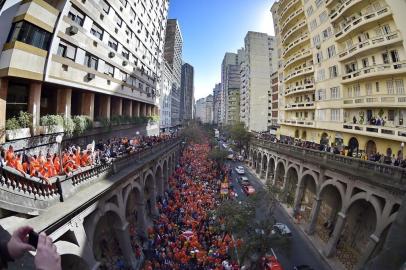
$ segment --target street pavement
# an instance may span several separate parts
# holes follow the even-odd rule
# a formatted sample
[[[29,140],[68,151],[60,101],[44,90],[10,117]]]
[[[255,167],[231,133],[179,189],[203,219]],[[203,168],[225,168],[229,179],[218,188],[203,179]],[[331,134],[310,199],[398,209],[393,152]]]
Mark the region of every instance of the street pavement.
[[[280,262],[285,270],[291,270],[294,266],[301,265],[309,265],[315,270],[329,270],[331,269],[313,245],[305,238],[304,233],[293,224],[292,220],[281,206],[278,204],[274,209],[273,214],[277,222],[285,223],[290,228],[292,235],[290,244],[286,247],[281,248],[275,247],[274,250]],[[246,196],[237,180],[238,175],[234,168],[240,165],[244,166],[245,172],[244,176],[248,178],[251,184],[255,189],[257,191],[264,189],[262,182],[248,170],[244,163],[228,161],[227,164],[229,164],[233,172],[230,181],[233,184],[234,190],[238,195],[238,199],[244,199]]]

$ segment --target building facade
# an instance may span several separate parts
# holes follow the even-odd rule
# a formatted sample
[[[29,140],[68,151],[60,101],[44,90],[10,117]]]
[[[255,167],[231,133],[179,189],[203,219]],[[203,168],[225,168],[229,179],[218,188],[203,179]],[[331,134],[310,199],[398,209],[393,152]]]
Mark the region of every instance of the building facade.
[[[280,63],[279,76],[283,78],[279,90],[283,97],[283,104],[279,104],[280,114],[281,134],[330,145],[344,146],[348,147],[350,154],[357,155],[364,151],[368,156],[377,152],[392,155],[401,154],[406,137],[406,124],[403,119],[406,115],[406,97],[404,87],[406,74],[405,53],[405,29],[406,22],[401,11],[406,10],[406,2],[391,0],[383,1],[348,1],[344,2],[327,0],[329,1],[280,1],[272,7],[275,23],[275,32],[279,40]]]
[[[203,123],[207,122],[206,121],[206,105],[205,98],[201,98],[196,101],[196,109],[195,118],[197,121],[201,121]]]
[[[244,122],[249,131],[268,131],[271,125],[271,106],[272,102],[271,85],[271,78],[272,70],[276,68],[275,45],[275,38],[263,33],[253,32],[249,31],[245,38],[245,46],[243,51],[244,57],[241,67],[241,83],[240,106],[240,116],[241,122]]]
[[[181,92],[181,82],[182,62],[182,58],[183,40],[178,20],[174,19],[168,19],[166,29],[165,47],[164,54],[165,59],[170,67],[172,71],[173,81],[173,86],[171,90],[171,125],[176,126],[180,125],[180,114]]]
[[[221,96],[222,90],[221,83],[217,83],[219,84],[216,84],[213,90],[213,123],[217,125],[220,123],[221,109]]]
[[[213,124],[213,95],[210,95],[205,98],[205,113],[206,111],[205,121],[203,123],[209,124]]]
[[[194,86],[194,70],[193,66],[185,62],[182,66],[181,86],[180,111],[180,116],[181,120],[186,121],[192,120],[193,118],[193,108]]]
[[[150,116],[158,114],[157,87],[162,58],[169,1],[164,0],[137,4],[124,0],[112,3],[105,1],[55,1],[34,0],[30,1],[6,1],[0,12],[0,45],[3,49],[0,58],[0,129],[4,129],[6,120],[17,115],[21,111],[27,111],[32,114],[32,127],[40,126],[40,117],[49,114],[61,114],[65,116],[84,115],[95,121],[108,119],[112,116]]]
[[[279,126],[278,125],[278,105],[279,95],[279,91],[278,86],[279,88],[279,82],[278,73],[276,70],[271,76],[271,93],[270,91],[271,97],[271,128],[272,130],[276,130]]]
[[[159,101],[160,113],[160,130],[164,131],[168,131],[172,127],[171,120],[171,100],[172,102],[171,94],[174,82],[172,71],[168,64],[165,60],[163,61],[164,65],[162,75],[160,83],[160,89],[161,93]]]

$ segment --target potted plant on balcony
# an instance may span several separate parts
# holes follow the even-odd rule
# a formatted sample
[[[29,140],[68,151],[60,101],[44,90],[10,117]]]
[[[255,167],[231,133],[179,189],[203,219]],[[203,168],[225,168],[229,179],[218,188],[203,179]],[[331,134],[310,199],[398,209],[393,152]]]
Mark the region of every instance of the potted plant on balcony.
[[[364,112],[362,111],[360,112],[359,113],[360,118],[359,122],[361,125],[364,124]]]
[[[31,135],[30,129],[32,121],[32,115],[26,112],[20,111],[19,116],[11,118],[6,121],[6,139],[9,140],[13,140],[25,138],[30,137]]]
[[[87,116],[82,115],[78,115],[73,118],[74,126],[74,132],[77,134],[81,134],[92,127],[92,123],[91,119]]]
[[[46,115],[41,117],[40,122],[42,128],[40,133],[45,135],[47,134],[60,133],[64,132],[64,120],[62,116],[60,115]]]

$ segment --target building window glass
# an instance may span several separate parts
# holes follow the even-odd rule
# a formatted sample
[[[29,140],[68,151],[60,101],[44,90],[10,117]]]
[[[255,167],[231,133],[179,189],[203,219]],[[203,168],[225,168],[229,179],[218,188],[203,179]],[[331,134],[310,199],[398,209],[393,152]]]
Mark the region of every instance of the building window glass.
[[[402,79],[398,80],[395,80],[396,88],[396,93],[399,94],[405,94],[404,85],[404,83]]]
[[[113,77],[114,75],[114,66],[106,62],[105,61],[104,69],[104,73]]]
[[[330,78],[334,78],[338,76],[338,68],[336,64],[335,66],[329,67],[329,70]]]
[[[97,70],[98,64],[98,58],[95,56],[87,52],[86,52],[84,64],[88,67],[93,69]]]
[[[68,14],[68,17],[73,21],[78,24],[78,25],[83,26],[84,21],[85,17],[85,15],[81,12],[74,6],[72,6]]]
[[[372,83],[368,82],[366,84],[366,94],[368,95],[372,95]]]
[[[338,87],[333,87],[330,89],[331,95],[331,99],[339,99],[340,97],[340,88]]]
[[[108,14],[110,9],[110,5],[108,4],[106,0],[103,0],[102,3],[102,8],[105,13]]]
[[[108,46],[111,48],[115,51],[117,51],[118,47],[118,41],[113,38],[111,36],[109,37]]]
[[[326,99],[326,91],[325,89],[321,89],[317,91],[318,95],[318,100],[321,101]]]
[[[104,32],[103,30],[100,26],[93,22],[92,29],[91,27],[90,33],[96,37],[100,40],[104,39],[103,38],[103,34]]]
[[[387,90],[388,94],[394,94],[394,87],[393,80],[389,80],[386,82],[387,86]]]
[[[58,46],[57,55],[58,55],[62,57],[68,58],[72,60],[75,60],[76,52],[76,47],[68,43],[61,40]]]
[[[6,110],[6,119],[12,118],[13,117],[18,116],[20,111],[27,111],[28,107],[29,92],[29,88],[28,85],[11,82],[10,80],[7,93]]]
[[[123,48],[122,52],[122,56],[128,60],[129,58],[129,51]]]
[[[327,48],[328,55],[328,58],[330,58],[334,56],[335,56],[336,52],[335,49],[335,45],[333,45]]]
[[[331,109],[331,121],[340,121],[340,109]]]
[[[51,37],[51,33],[48,32],[32,24],[25,21],[21,21],[13,24],[8,38],[8,42],[19,41],[33,46],[44,50],[48,50],[49,48]]]

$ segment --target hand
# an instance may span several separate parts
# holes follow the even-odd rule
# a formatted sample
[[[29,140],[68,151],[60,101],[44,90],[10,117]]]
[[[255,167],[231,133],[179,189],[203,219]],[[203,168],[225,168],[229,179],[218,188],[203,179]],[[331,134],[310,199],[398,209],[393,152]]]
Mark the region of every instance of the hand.
[[[44,233],[40,233],[38,241],[37,251],[34,262],[37,270],[61,270],[61,258],[57,252],[57,248],[53,243],[51,238]]]
[[[35,249],[34,247],[29,244],[28,243],[28,233],[32,231],[33,230],[32,228],[28,226],[23,226],[25,227],[21,227],[15,231],[13,233],[8,243],[7,242],[7,247],[9,254],[12,259],[17,259],[23,256],[24,253],[28,251],[34,251]]]

